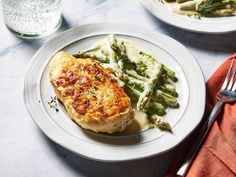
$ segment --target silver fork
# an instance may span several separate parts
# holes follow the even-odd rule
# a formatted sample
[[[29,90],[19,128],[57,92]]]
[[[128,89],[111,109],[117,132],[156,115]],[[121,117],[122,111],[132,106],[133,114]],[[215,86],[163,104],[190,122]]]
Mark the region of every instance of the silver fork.
[[[195,157],[205,138],[214,122],[216,117],[220,111],[221,106],[225,103],[232,102],[236,101],[236,76],[236,68],[233,70],[233,74],[230,80],[230,76],[234,65],[234,59],[233,59],[224,82],[220,91],[216,97],[218,101],[202,128],[198,137],[193,146],[191,150],[187,155],[182,165],[179,169],[177,173],[177,175],[182,176],[186,176],[187,173]]]

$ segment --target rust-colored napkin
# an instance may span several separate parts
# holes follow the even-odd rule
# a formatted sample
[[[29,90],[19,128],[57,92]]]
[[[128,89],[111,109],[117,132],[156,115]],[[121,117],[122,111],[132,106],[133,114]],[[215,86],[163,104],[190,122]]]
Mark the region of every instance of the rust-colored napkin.
[[[236,177],[236,102],[233,103],[226,103],[221,109],[221,111],[213,125],[204,143],[194,161],[186,177]],[[206,109],[203,120],[196,130],[181,144],[177,148],[175,152],[175,156],[170,168],[166,176],[167,177],[175,177],[178,169],[184,157],[190,149],[195,140],[197,135],[205,121],[208,117],[217,101],[216,96],[220,89],[223,83],[230,65],[232,58],[236,58],[236,54],[234,54],[222,64],[206,83]]]

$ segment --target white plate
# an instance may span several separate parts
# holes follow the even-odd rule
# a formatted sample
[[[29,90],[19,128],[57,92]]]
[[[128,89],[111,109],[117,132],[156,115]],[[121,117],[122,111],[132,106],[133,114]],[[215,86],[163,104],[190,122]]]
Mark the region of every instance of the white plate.
[[[159,154],[169,150],[174,147],[190,134],[200,121],[203,115],[205,103],[205,85],[203,76],[199,65],[185,47],[173,39],[163,35],[134,26],[115,24],[92,24],[73,28],[60,34],[52,39],[39,49],[32,59],[26,71],[24,83],[24,99],[27,110],[33,119],[47,136],[55,142],[72,151],[84,157],[102,161],[120,161],[143,158]],[[88,48],[94,43],[111,33],[117,34],[117,37],[133,41],[143,49],[155,55],[162,62],[169,67],[175,70],[178,78],[177,86],[179,95],[180,109],[170,109],[165,117],[173,127],[173,134],[161,131],[157,129],[150,129],[141,133],[126,136],[122,135],[109,135],[99,134],[84,130],[69,119],[62,105],[59,112],[49,108],[48,101],[50,101],[50,97],[55,95],[52,87],[49,82],[48,71],[48,63],[53,55],[60,50],[64,50],[72,54],[73,53]]]
[[[176,27],[190,31],[202,33],[212,33],[210,34],[224,33],[236,31],[236,16],[228,17],[223,17],[207,18],[203,17],[200,19],[193,18],[186,16],[177,14],[169,10],[166,5],[161,2],[161,0],[140,0],[142,3],[151,13],[162,21]]]

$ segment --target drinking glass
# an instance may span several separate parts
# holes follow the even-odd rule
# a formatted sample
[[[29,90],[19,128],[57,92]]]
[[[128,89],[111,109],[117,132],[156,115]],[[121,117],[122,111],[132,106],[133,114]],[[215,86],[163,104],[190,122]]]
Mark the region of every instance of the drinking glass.
[[[18,35],[25,38],[35,38],[43,36],[52,32],[57,29],[60,25],[61,21],[61,7],[60,0],[2,0],[2,6],[4,19],[5,23],[9,30]]]

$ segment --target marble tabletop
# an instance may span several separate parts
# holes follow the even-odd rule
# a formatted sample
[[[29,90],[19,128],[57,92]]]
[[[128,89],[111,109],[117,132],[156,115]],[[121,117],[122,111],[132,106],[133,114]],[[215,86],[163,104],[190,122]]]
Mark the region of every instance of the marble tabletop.
[[[8,31],[3,22],[2,10],[0,9],[0,85],[0,170],[0,177],[47,177],[54,176],[61,177],[65,176],[70,177],[80,176],[113,177],[151,177],[164,176],[166,171],[175,152],[174,149],[159,156],[141,160],[127,162],[113,163],[98,162],[82,158],[74,154],[54,143],[45,136],[31,119],[24,106],[22,95],[24,73],[27,65],[36,51],[48,40],[48,37],[40,40],[25,40],[18,38]],[[163,23],[151,15],[142,5],[138,0],[62,0],[63,16],[63,22],[61,27],[58,32],[63,31],[71,27],[91,23],[107,22],[128,24],[132,24],[156,31],[170,36],[185,45],[198,61],[207,80],[219,65],[230,55],[236,51],[236,33],[217,35],[198,34],[181,30]]]

